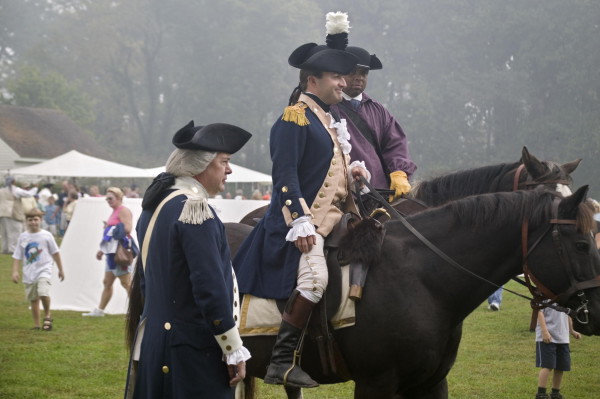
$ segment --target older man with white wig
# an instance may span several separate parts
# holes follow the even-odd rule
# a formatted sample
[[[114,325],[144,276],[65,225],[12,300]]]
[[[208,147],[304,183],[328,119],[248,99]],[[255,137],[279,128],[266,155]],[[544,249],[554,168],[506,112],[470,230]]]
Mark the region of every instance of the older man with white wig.
[[[141,398],[232,398],[234,386],[245,377],[245,362],[251,355],[243,345],[236,325],[239,312],[239,298],[224,227],[207,199],[223,190],[228,175],[232,172],[229,162],[232,154],[238,151],[251,137],[250,133],[236,126],[221,123],[195,127],[193,121],[177,132],[173,139],[174,149],[166,164],[166,172],[158,176],[147,190],[142,203],[143,210],[136,230],[141,244],[141,259],[137,263],[131,295],[128,321],[132,351],[126,397]]]

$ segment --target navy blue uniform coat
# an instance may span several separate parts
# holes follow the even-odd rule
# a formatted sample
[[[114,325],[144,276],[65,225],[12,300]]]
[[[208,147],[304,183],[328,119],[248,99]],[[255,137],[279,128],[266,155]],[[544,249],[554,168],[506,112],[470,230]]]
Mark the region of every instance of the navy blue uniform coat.
[[[229,387],[229,378],[226,364],[222,360],[223,352],[214,337],[235,327],[232,308],[234,299],[230,253],[223,225],[214,212],[215,218],[206,220],[201,224],[186,224],[177,220],[181,213],[186,196],[180,194],[166,203],[157,218],[151,238],[142,285],[145,300],[142,318],[146,323],[143,337],[135,387],[134,398],[200,398],[211,399],[232,397],[234,389]],[[146,210],[141,215],[136,229],[141,244],[153,212]]]
[[[309,124],[303,126],[280,118],[271,129],[270,140],[270,147],[272,162],[273,193],[270,205],[265,215],[243,243],[234,259],[234,265],[240,292],[264,298],[285,299],[290,296],[296,285],[299,260],[301,253],[292,242],[286,241],[285,237],[290,228],[286,223],[283,210],[289,211],[293,220],[308,213],[303,207],[300,199],[303,198],[307,206],[313,210],[316,201],[324,201],[319,211],[326,207],[333,207],[331,195],[323,192],[333,193],[329,189],[341,183],[347,187],[347,169],[344,161],[338,162],[333,173],[332,164],[334,158],[341,160],[341,154],[337,139],[333,138],[315,112],[325,113],[304,95],[301,99],[311,105],[304,111]]]

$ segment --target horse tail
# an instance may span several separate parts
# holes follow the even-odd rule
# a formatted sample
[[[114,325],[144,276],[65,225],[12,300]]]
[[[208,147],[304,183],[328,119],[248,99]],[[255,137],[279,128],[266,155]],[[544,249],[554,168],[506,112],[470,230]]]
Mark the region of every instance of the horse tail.
[[[137,258],[133,276],[130,287],[128,308],[125,327],[126,343],[128,349],[132,349],[137,329],[141,316],[143,310],[144,302],[141,287],[141,271],[143,267],[142,264],[141,253]]]

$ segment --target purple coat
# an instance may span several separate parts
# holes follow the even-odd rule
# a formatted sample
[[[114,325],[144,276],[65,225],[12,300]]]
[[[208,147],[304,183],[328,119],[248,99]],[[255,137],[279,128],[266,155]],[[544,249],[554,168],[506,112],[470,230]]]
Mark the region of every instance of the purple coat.
[[[383,105],[370,98],[367,94],[363,93],[358,113],[372,129],[382,151],[382,156],[389,172],[404,171],[410,177],[417,168],[410,158],[406,136],[398,122]],[[371,184],[376,188],[385,189],[389,188],[384,171],[375,149],[359,131],[347,115],[343,107],[335,105],[331,108],[347,121],[347,126],[351,136],[352,150],[350,154],[352,161],[365,161],[367,168],[371,174]],[[344,104],[350,107],[350,101],[343,100]]]

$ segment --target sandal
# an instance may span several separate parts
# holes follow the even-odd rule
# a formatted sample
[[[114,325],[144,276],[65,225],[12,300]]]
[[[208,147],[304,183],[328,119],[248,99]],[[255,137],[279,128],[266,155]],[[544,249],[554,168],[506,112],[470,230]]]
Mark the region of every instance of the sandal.
[[[45,317],[47,318],[44,318],[42,329],[44,331],[48,331],[52,330],[53,324],[53,319],[49,317]]]

